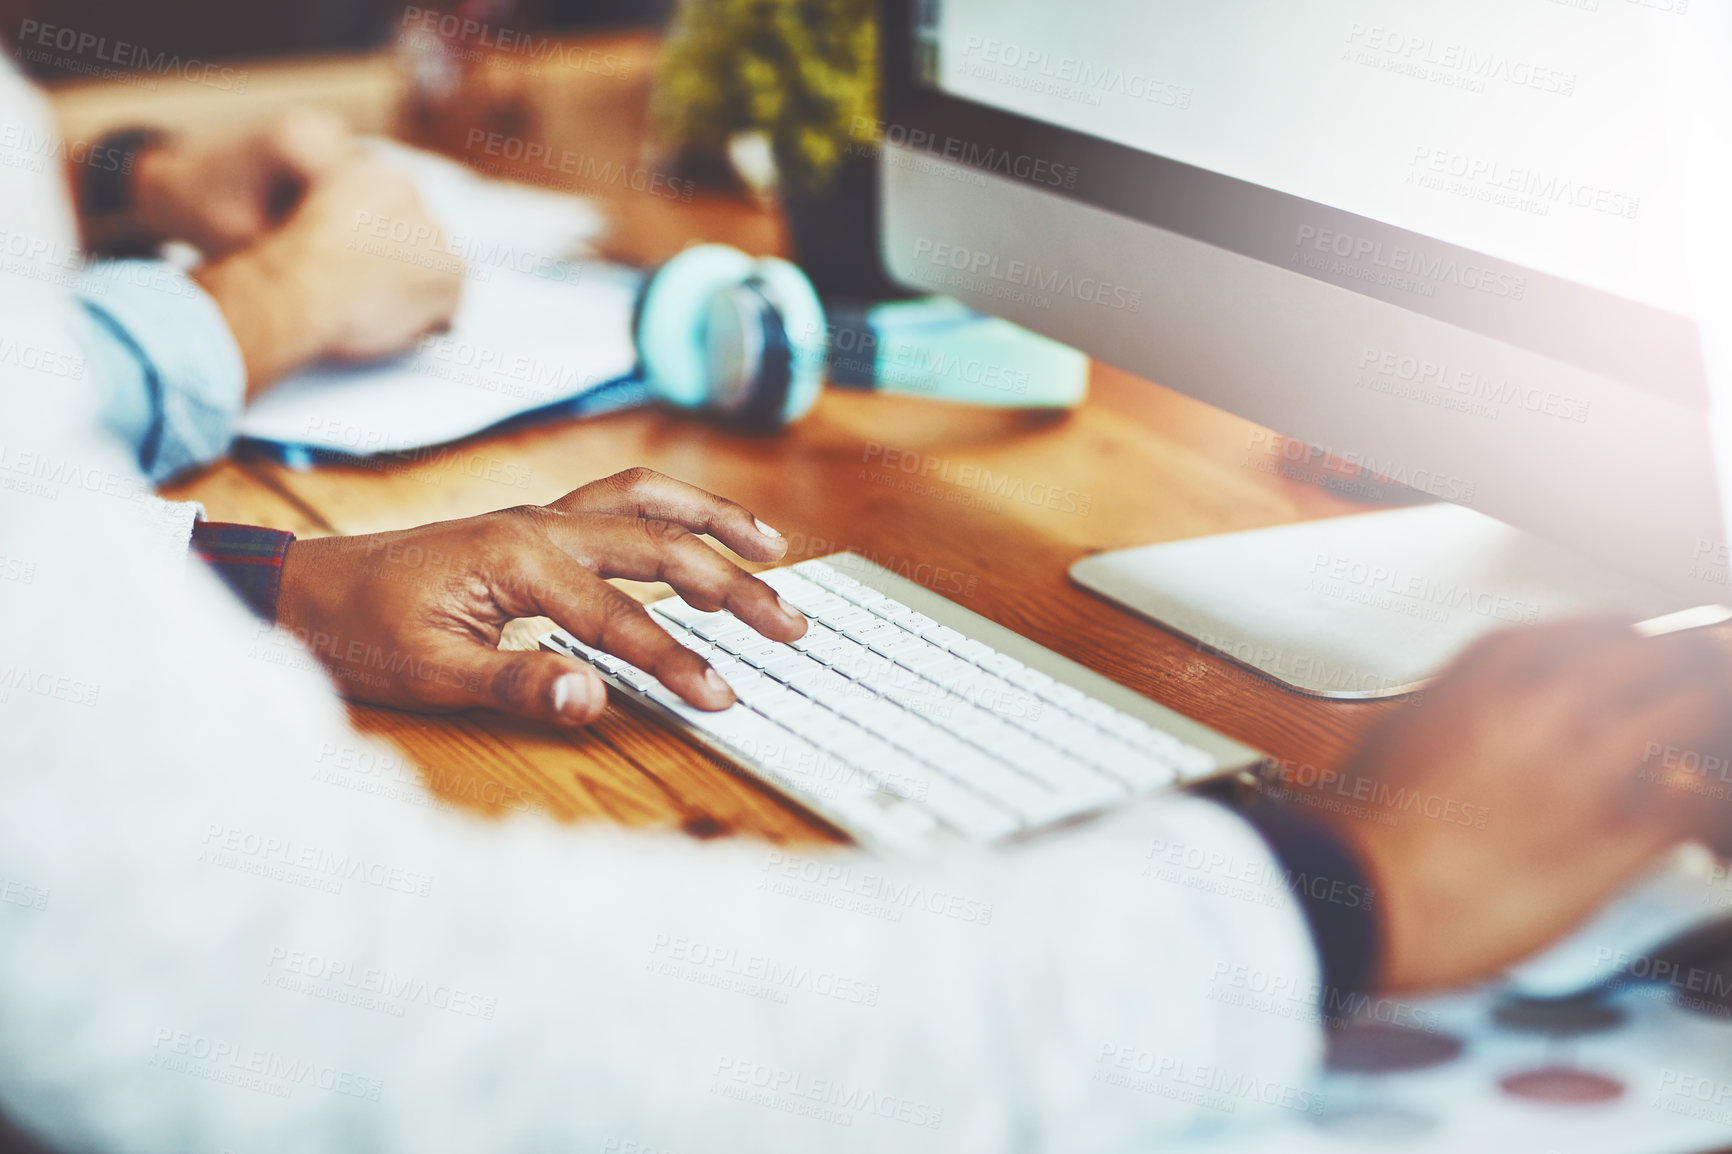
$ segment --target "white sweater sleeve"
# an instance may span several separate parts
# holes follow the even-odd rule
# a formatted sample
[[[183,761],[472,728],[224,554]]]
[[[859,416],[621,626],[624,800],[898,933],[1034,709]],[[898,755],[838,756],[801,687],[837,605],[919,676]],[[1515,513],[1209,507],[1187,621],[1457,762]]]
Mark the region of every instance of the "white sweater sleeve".
[[[127,453],[99,438],[93,397],[39,371],[0,362],[0,796],[0,1110],[67,1148],[174,1152],[575,1150],[596,1152],[1110,1150],[1268,1107],[1303,1109],[1320,1042],[1305,1000],[1317,980],[1307,932],[1259,839],[1228,813],[1196,800],[1155,805],[1024,850],[895,866],[854,853],[798,854],[770,846],[556,826],[537,817],[497,823],[427,807],[424,794],[359,789],[390,754],[355,736],[313,661],[248,618],[216,582],[165,544],[185,527],[150,504]],[[0,335],[61,344],[77,319],[64,297],[23,276],[0,280]],[[1291,992],[1292,1016],[1236,1003],[1247,974]],[[0,172],[3,212],[30,201],[10,188]]]
[[[1316,981],[1307,934],[1256,834],[1222,809],[1194,800],[1157,805],[1019,851],[898,866],[863,856],[556,826],[534,816],[496,824],[360,791],[361,770],[389,757],[346,730],[322,680],[272,635],[248,624],[212,580],[99,568],[128,542],[107,517],[67,534],[66,508],[20,535],[24,548],[53,555],[52,574],[6,596],[3,629],[12,668],[70,677],[78,693],[39,692],[27,677],[10,691],[0,792],[0,1108],[70,1146],[156,1151],[584,1149],[708,1151],[1120,1149],[1140,1134],[1215,1124],[1267,1104],[1302,1109],[1319,1041],[1306,1013],[1287,1017],[1233,1003],[1247,971],[1265,972],[1301,999]]]

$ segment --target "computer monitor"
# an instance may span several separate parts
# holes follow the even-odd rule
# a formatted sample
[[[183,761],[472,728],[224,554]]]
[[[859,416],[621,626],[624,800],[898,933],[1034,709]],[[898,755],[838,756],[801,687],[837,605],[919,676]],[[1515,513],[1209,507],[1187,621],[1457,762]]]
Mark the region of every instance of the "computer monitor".
[[[1707,417],[1709,391],[1685,266],[1692,237],[1668,161],[1678,45],[1704,33],[1692,0],[1065,0],[890,0],[884,31],[883,261],[901,283],[956,296],[1358,467],[1440,499],[1437,504],[1088,557],[1072,571],[1082,584],[1301,690],[1332,696],[1375,697],[1414,689],[1475,635],[1509,623],[1608,610],[1637,621],[1726,600],[1726,537]]]

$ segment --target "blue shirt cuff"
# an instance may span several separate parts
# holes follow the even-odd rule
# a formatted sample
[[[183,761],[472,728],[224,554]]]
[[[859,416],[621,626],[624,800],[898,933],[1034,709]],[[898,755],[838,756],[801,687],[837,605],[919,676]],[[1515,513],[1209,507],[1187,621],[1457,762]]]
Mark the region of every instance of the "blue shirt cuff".
[[[105,386],[106,422],[135,449],[141,469],[155,482],[226,453],[245,399],[245,366],[240,351],[216,302],[191,278],[165,261],[120,260],[94,263],[79,278],[76,293],[90,322],[86,334],[89,356]]]

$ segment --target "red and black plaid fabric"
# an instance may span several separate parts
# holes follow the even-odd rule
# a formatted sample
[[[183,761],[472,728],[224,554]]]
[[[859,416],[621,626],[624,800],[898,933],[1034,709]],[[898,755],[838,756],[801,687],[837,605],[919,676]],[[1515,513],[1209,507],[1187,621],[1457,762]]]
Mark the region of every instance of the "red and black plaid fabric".
[[[191,547],[257,615],[267,621],[275,622],[280,588],[281,569],[288,545],[296,538],[292,533],[253,526],[205,521],[194,524]]]

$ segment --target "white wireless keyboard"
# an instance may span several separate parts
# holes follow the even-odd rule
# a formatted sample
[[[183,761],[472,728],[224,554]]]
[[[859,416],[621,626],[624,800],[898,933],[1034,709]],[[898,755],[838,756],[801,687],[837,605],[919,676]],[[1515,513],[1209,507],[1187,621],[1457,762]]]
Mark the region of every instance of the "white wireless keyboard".
[[[727,612],[702,613],[676,597],[649,604],[650,615],[680,643],[704,656],[733,688],[740,702],[724,712],[692,708],[648,674],[557,629],[541,638],[543,647],[588,660],[628,700],[652,712],[862,842],[898,851],[917,850],[955,837],[986,844],[1026,836],[1179,785],[1256,766],[1264,756],[853,554],[839,554],[757,574],[811,619],[807,635],[790,645],[767,640]]]

